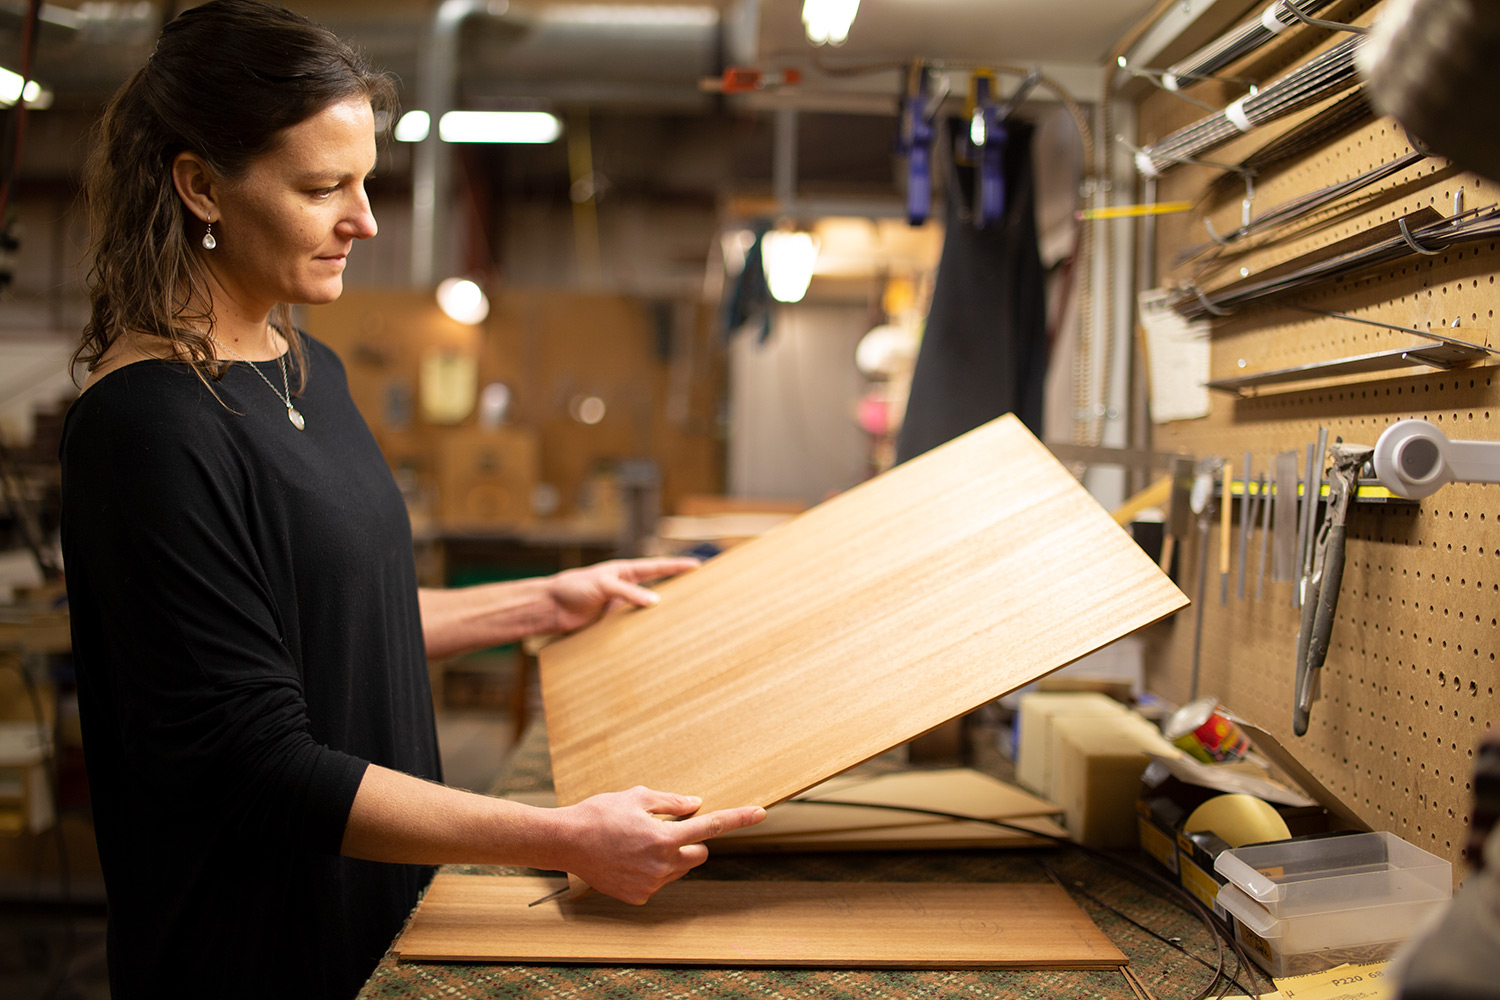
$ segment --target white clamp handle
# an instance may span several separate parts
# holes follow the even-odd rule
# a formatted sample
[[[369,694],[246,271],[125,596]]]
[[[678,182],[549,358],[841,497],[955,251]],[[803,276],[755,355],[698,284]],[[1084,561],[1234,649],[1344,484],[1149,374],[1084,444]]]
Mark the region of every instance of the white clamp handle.
[[[1430,495],[1449,482],[1500,483],[1500,441],[1450,441],[1439,428],[1424,420],[1406,419],[1393,424],[1382,433],[1375,446],[1373,458],[1376,476],[1382,485],[1397,495],[1410,499],[1420,499]]]

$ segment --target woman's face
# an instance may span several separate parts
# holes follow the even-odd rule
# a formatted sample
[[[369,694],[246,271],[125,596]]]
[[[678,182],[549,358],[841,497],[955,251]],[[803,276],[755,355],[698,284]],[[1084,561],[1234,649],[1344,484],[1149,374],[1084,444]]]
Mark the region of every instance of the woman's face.
[[[371,238],[378,230],[363,186],[377,159],[373,112],[367,99],[355,98],[333,105],[286,131],[278,148],[254,161],[242,176],[224,183],[218,190],[219,217],[213,222],[217,247],[203,255],[218,286],[244,315],[264,315],[275,303],[316,304],[331,302],[341,294],[346,258],[355,240]]]

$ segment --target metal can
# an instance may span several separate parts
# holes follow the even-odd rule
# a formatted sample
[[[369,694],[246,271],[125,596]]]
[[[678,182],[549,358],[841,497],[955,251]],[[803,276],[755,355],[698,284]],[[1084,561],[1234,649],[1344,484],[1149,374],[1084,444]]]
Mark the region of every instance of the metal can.
[[[1249,741],[1241,729],[1221,710],[1215,697],[1204,697],[1184,705],[1162,724],[1162,731],[1165,738],[1195,758],[1206,763],[1215,763],[1240,759],[1246,756],[1250,747]]]

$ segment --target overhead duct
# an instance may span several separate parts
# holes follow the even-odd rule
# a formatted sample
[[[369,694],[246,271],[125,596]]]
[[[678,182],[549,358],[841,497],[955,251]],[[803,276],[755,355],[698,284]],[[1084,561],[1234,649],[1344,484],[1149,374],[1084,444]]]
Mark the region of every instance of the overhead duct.
[[[428,111],[432,126],[413,156],[413,243],[411,281],[420,288],[448,276],[447,243],[451,230],[452,156],[436,134],[441,114],[456,107],[461,93],[465,107],[488,109],[549,106],[632,107],[653,110],[708,110],[711,100],[698,90],[699,79],[720,73],[720,16],[713,7],[553,3],[533,13],[503,0],[443,0],[431,18],[419,62],[419,85],[413,109]]]

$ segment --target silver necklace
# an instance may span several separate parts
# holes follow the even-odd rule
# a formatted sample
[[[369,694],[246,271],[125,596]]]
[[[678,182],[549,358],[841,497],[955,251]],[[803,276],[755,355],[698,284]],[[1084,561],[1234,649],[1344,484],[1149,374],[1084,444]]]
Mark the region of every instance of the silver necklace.
[[[266,375],[252,362],[227,344],[214,338],[214,342],[248,365],[271,389],[286,406],[288,419],[297,430],[305,430],[305,419],[292,403],[284,355],[278,355],[277,362],[282,376],[284,391],[279,393]]]

